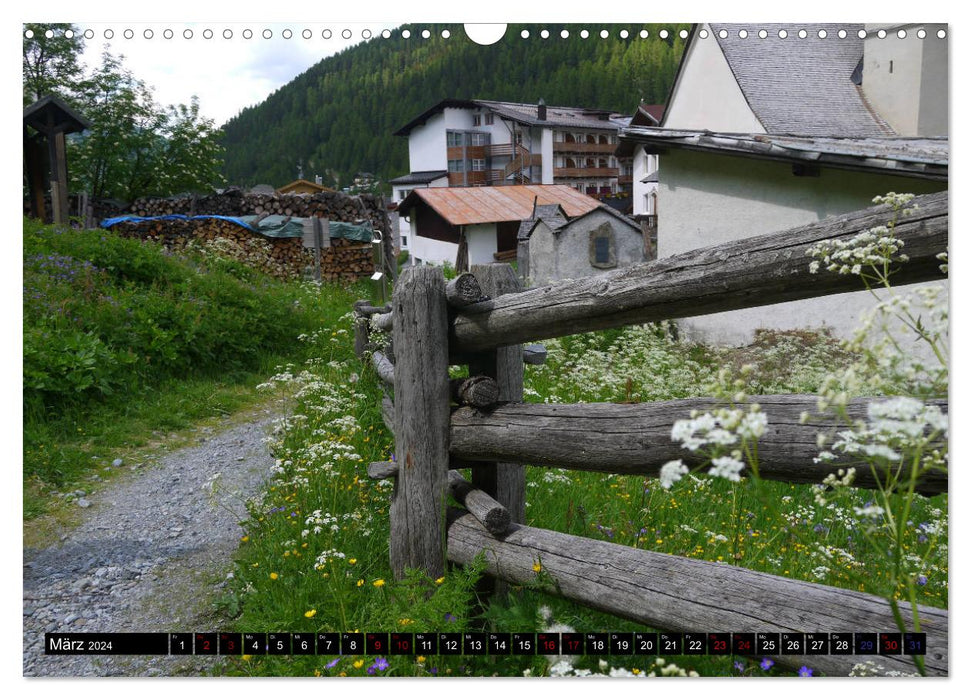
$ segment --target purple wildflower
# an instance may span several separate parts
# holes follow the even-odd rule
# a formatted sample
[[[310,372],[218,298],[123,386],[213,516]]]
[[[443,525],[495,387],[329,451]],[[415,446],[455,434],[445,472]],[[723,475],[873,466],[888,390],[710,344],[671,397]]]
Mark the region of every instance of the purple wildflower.
[[[432,667],[429,672],[433,675],[437,675],[438,671],[437,667]]]
[[[338,664],[341,658],[337,657],[330,662],[325,665],[325,668],[328,669],[332,668]]]
[[[453,622],[457,620],[457,617],[453,615],[450,613],[446,613],[444,617],[445,621],[448,622]]]
[[[733,665],[736,671],[740,673],[744,671],[745,669],[745,665],[743,662],[739,661],[734,661]]]
[[[386,670],[389,666],[388,661],[383,657],[378,657],[375,661],[371,668],[381,671]]]
[[[798,675],[802,677],[813,677],[813,669],[803,666],[798,670]]]
[[[761,661],[760,666],[764,671],[768,671],[770,669],[774,666],[774,660],[767,658],[765,658]]]
[[[927,584],[927,577],[924,575],[919,575],[917,578],[916,582],[919,586],[923,586]]]

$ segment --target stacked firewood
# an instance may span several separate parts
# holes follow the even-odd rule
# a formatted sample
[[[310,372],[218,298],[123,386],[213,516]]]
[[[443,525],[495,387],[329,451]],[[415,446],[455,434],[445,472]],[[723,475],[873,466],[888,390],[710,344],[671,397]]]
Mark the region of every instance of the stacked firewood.
[[[135,201],[126,213],[146,217],[180,214],[188,215],[205,214],[231,216],[274,214],[304,218],[314,216],[334,221],[354,223],[363,222],[380,231],[388,231],[390,224],[380,198],[368,194],[352,196],[337,192],[322,192],[311,195],[299,194],[275,194],[245,193],[235,188],[219,194],[204,196],[183,196],[163,199],[157,198],[143,198]]]
[[[280,279],[297,279],[312,273],[314,266],[313,251],[305,248],[301,238],[273,238],[264,236],[229,221],[217,219],[204,219],[192,221],[168,220],[117,224],[111,229],[125,236],[156,241],[173,250],[182,250],[192,247],[205,254],[234,259]],[[330,247],[323,249],[321,257],[321,278],[325,281],[348,282],[370,275],[374,270],[370,245],[344,239],[330,239]]]

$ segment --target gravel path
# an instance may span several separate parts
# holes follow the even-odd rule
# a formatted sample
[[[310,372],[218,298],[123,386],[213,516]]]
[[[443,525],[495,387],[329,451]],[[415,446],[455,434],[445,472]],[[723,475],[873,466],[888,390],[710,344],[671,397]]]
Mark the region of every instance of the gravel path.
[[[200,443],[165,455],[129,478],[105,483],[97,494],[84,495],[90,504],[83,524],[64,535],[56,547],[24,550],[23,601],[24,638],[23,671],[25,676],[113,676],[198,675],[214,662],[214,657],[84,656],[44,656],[44,632],[172,632],[221,631],[214,603],[224,585],[242,532],[239,522],[245,515],[244,498],[257,492],[274,463],[264,442],[278,413],[275,408],[265,407],[242,422],[222,430],[202,427]],[[220,473],[215,492],[206,484]]]

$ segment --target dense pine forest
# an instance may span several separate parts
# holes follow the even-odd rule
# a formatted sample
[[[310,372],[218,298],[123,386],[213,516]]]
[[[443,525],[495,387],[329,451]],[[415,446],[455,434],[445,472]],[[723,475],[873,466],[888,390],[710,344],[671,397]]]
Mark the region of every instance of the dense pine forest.
[[[263,183],[279,186],[294,180],[301,165],[307,179],[318,173],[327,185],[347,186],[357,172],[370,172],[383,182],[408,171],[407,140],[392,133],[429,107],[446,98],[535,102],[542,98],[550,105],[597,107],[631,114],[641,100],[650,104],[665,102],[685,43],[676,34],[688,25],[509,25],[504,39],[491,46],[480,46],[467,38],[461,25],[411,25],[397,28],[388,39],[378,37],[325,59],[270,95],[263,103],[243,110],[224,126],[225,161],[224,174],[229,183],[243,185]],[[620,29],[628,29],[629,39],[619,38]],[[668,39],[658,38],[661,28],[669,31]],[[528,39],[520,38],[523,28],[531,31]],[[569,39],[560,38],[562,29],[570,30]],[[541,29],[549,30],[549,39],[540,38]],[[600,37],[602,28],[610,32],[608,40]],[[420,38],[426,28],[432,33],[429,39]],[[411,38],[402,38],[403,29],[411,30]],[[587,29],[590,37],[582,39],[579,30]],[[449,30],[449,39],[441,38],[443,28]],[[648,38],[639,38],[642,28],[649,32]]]

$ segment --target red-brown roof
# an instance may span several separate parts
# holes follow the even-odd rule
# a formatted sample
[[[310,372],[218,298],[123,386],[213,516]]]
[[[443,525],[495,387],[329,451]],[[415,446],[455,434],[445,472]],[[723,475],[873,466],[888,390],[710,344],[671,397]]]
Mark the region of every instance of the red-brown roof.
[[[535,199],[537,205],[559,204],[569,218],[582,215],[600,206],[600,202],[566,185],[512,185],[493,187],[445,187],[417,189],[408,195],[399,206],[399,211],[404,217],[419,201],[423,201],[453,226],[508,221],[520,221],[531,216]]]

